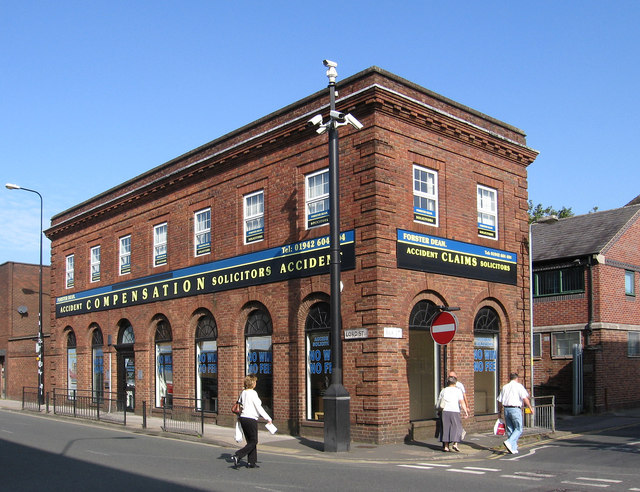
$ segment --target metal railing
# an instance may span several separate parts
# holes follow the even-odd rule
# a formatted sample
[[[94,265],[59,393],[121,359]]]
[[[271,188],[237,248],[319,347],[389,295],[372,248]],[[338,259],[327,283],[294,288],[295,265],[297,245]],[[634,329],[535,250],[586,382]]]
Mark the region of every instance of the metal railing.
[[[41,405],[39,397],[39,392],[37,387],[23,387],[22,392],[22,410],[29,410],[39,412],[41,411]]]
[[[537,428],[555,432],[555,395],[549,396],[541,396],[533,398],[532,405],[534,408],[534,414],[525,414],[525,426],[529,428]]]
[[[126,401],[123,399],[118,399],[114,394],[106,392],[94,392],[89,390],[65,389],[54,388],[53,393],[53,410],[54,414],[93,420],[101,420],[126,425],[127,413]]]
[[[163,414],[163,424],[162,429],[166,432],[171,432],[201,436],[204,434],[204,409],[197,399],[191,398],[179,398],[173,397],[169,403],[164,399],[162,408]]]

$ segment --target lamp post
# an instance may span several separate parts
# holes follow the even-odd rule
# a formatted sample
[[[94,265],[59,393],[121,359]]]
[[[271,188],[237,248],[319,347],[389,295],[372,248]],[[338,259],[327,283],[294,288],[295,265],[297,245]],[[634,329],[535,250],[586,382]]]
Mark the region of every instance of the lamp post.
[[[7,183],[6,188],[10,190],[21,190],[37,194],[40,199],[40,227],[39,234],[40,238],[39,247],[39,297],[38,320],[38,337],[37,341],[38,365],[38,402],[40,405],[44,404],[44,346],[42,318],[43,308],[43,253],[43,197],[38,191],[31,189],[25,188],[15,184]]]
[[[341,297],[340,280],[341,267],[340,246],[339,180],[338,127],[349,124],[358,130],[364,126],[350,114],[344,114],[335,110],[337,63],[325,59],[323,63],[327,69],[326,74],[329,80],[330,108],[330,116],[327,123],[323,123],[321,114],[314,116],[308,123],[318,126],[317,133],[322,134],[328,130],[329,154],[329,187],[330,259],[330,304],[332,377],[331,383],[324,396],[324,452],[350,451],[350,396],[343,384],[342,353]]]

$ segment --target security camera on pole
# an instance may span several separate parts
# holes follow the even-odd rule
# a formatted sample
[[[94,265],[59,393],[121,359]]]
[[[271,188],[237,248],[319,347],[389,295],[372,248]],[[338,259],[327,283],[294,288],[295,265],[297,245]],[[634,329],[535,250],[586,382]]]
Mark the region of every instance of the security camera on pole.
[[[329,147],[330,243],[330,296],[332,375],[331,383],[324,396],[324,451],[329,452],[350,451],[350,397],[343,385],[341,328],[340,247],[339,178],[338,127],[348,124],[359,130],[364,126],[350,114],[344,114],[335,110],[335,100],[336,94],[335,85],[337,63],[324,59],[323,64],[328,68],[326,74],[329,79],[330,107],[330,119],[324,124],[321,115],[316,115],[308,122],[317,127],[317,133],[322,134],[328,130]]]

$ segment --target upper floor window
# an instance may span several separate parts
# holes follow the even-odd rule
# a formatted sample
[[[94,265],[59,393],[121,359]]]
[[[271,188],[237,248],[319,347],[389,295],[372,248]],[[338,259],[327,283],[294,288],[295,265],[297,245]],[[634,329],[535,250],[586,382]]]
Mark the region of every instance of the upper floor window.
[[[131,273],[131,235],[127,235],[120,238],[119,243],[119,274],[123,275]]]
[[[306,176],[306,228],[308,229],[329,223],[329,171],[326,169]]]
[[[551,342],[552,357],[573,357],[573,349],[574,345],[581,345],[581,335],[579,331],[572,331],[570,332],[564,332],[552,333]]]
[[[245,244],[261,241],[264,239],[264,191],[263,190],[243,196],[244,197],[244,240]]]
[[[194,238],[195,256],[205,255],[211,253],[211,209],[209,208],[194,213]]]
[[[65,284],[67,289],[74,288],[74,255],[72,254],[67,256],[66,257],[66,280]]]
[[[628,357],[640,357],[640,332],[636,332],[628,331]]]
[[[494,239],[498,239],[498,225],[497,202],[497,190],[480,185],[477,185],[477,195],[478,235],[484,237]]]
[[[625,294],[631,296],[635,296],[635,272],[633,271],[625,271]]]
[[[413,188],[414,210],[414,221],[434,226],[438,226],[438,190],[437,173],[433,171],[414,165],[413,168]]]
[[[100,281],[101,273],[100,263],[101,261],[101,248],[100,245],[90,248],[90,282],[96,282]]]
[[[538,359],[542,357],[542,338],[540,333],[534,333],[533,336],[532,349],[533,349],[532,353],[532,357],[536,359]]]
[[[534,272],[534,297],[554,295],[559,295],[584,292],[584,271],[582,266],[571,267],[553,270]]]
[[[154,255],[153,262],[154,266],[158,266],[163,265],[167,263],[167,222],[154,226]]]

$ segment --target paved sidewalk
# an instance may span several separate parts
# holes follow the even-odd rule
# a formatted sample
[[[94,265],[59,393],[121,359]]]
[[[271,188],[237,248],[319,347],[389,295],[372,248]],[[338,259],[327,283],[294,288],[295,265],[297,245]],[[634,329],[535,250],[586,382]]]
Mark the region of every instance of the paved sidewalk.
[[[334,460],[337,453],[341,460],[371,462],[402,462],[420,460],[449,460],[475,456],[486,456],[498,453],[505,453],[502,443],[505,437],[498,437],[490,433],[469,433],[459,446],[460,452],[443,453],[440,444],[435,438],[422,442],[415,441],[407,443],[378,445],[352,442],[349,452],[335,453],[323,453],[323,441],[315,441],[278,433],[272,436],[260,423],[259,440],[260,452],[288,455],[300,458],[322,460]],[[142,429],[142,415],[127,414],[127,426],[81,419],[71,419],[75,422],[89,423],[106,426],[131,432],[206,443],[224,448],[230,453],[239,448],[240,444],[234,441],[234,429],[213,424],[205,424],[204,436],[200,437],[166,432],[162,430],[163,418],[147,416],[147,429]],[[565,438],[572,435],[615,426],[633,419],[640,419],[640,408],[619,413],[594,416],[560,417],[557,423],[556,433],[547,433],[527,428],[519,443],[522,450],[533,444],[542,440]],[[22,411],[20,401],[0,399],[0,410]],[[43,412],[39,415],[49,418],[70,419]],[[23,411],[36,416],[37,412]]]

